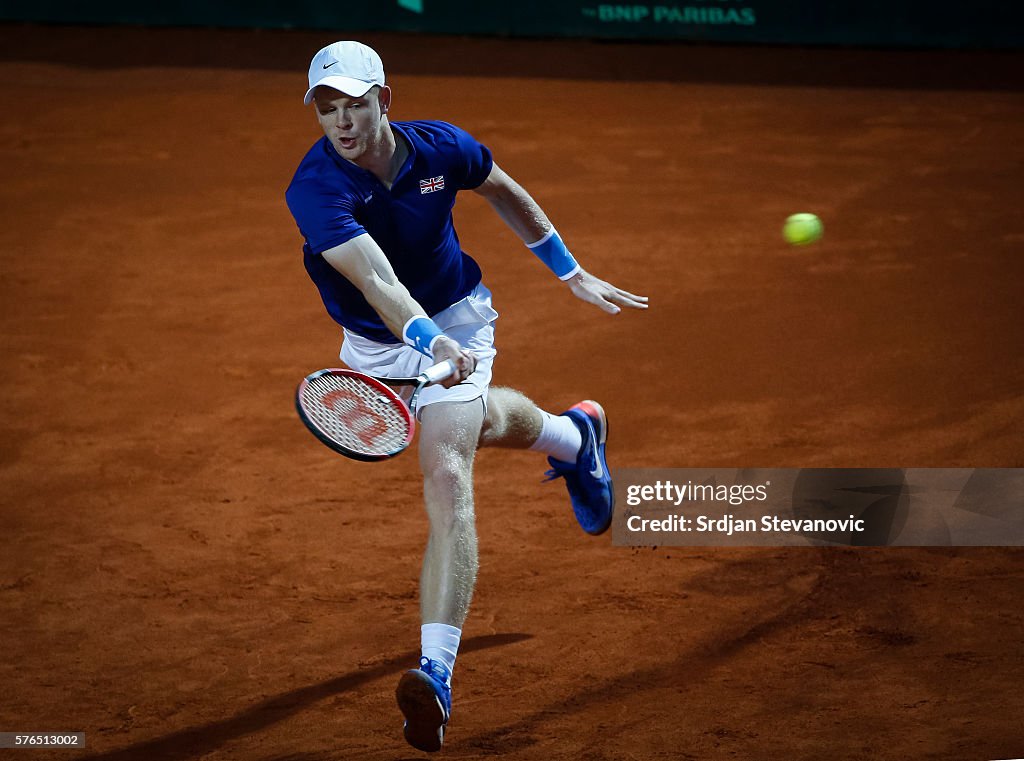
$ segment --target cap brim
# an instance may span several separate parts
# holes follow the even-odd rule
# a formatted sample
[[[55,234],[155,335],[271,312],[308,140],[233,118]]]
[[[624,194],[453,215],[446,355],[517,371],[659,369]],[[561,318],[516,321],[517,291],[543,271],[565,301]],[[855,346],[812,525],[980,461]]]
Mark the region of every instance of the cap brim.
[[[313,99],[315,89],[320,86],[326,86],[337,90],[351,97],[360,97],[366,94],[376,83],[364,81],[347,77],[337,76],[327,76],[317,81],[312,87],[307,90],[304,99],[304,104],[307,105],[311,103]]]

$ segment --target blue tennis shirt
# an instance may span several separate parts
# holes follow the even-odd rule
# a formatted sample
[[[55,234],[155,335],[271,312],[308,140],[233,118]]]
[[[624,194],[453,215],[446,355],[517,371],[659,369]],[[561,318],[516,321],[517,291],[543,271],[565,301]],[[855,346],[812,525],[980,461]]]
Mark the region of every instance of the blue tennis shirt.
[[[398,278],[431,317],[467,296],[482,279],[479,265],[461,248],[451,215],[458,190],[477,188],[487,179],[493,164],[490,151],[465,131],[453,125],[438,121],[391,122],[392,129],[406,139],[410,152],[389,191],[373,174],[340,157],[326,137],[320,139],[303,158],[286,192],[286,202],[306,242],[303,247],[305,268],[316,285],[331,318],[352,332],[381,343],[401,343],[383,323],[359,290],[320,255],[325,251],[367,232],[386,254]]]

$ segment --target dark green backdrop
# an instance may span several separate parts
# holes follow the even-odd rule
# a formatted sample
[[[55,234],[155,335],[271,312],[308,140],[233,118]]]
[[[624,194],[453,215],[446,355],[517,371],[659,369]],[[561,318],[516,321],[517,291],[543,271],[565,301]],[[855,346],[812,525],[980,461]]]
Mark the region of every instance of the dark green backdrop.
[[[586,0],[376,0],[360,2],[318,2],[299,0],[283,3],[260,0],[217,2],[186,1],[171,3],[119,0],[76,2],[65,0],[2,0],[0,20],[41,22],[332,29],[340,32],[395,31],[516,36],[679,39],[705,41],[911,47],[1020,48],[1024,39],[1024,13],[1021,0],[974,0],[970,2],[907,0],[686,0],[680,2],[621,4],[590,2]]]

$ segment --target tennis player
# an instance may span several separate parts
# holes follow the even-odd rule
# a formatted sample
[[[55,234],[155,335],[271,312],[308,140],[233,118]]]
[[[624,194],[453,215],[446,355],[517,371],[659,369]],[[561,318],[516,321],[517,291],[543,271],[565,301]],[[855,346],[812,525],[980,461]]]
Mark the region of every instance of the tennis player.
[[[473,456],[480,446],[532,449],[548,455],[550,478],[564,478],[577,520],[585,531],[599,535],[610,526],[614,495],[605,455],[608,421],[599,403],[584,400],[558,416],[541,410],[519,391],[491,386],[496,312],[476,261],[460,248],[451,213],[458,191],[471,190],[483,196],[511,229],[576,296],[613,315],[625,308],[646,309],[647,300],[592,276],[577,263],[536,201],[494,162],[490,151],[462,129],[441,121],[389,121],[392,99],[379,54],[357,41],[340,41],[323,48],[311,60],[304,103],[313,105],[324,135],[303,158],[285,195],[304,240],[304,263],[331,317],[344,328],[341,358],[352,369],[378,376],[410,378],[436,362],[452,359],[457,372],[441,385],[428,387],[421,394],[419,453],[430,532],[422,566],[420,590],[422,656],[419,667],[401,676],[396,693],[408,743],[423,751],[439,751],[451,710],[451,677],[476,578],[478,564],[472,481]]]

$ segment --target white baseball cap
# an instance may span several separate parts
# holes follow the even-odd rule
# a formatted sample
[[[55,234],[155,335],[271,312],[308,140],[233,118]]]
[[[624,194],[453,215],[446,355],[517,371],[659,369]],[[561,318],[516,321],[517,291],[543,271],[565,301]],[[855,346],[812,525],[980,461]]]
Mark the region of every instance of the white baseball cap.
[[[385,76],[381,58],[372,48],[355,41],[339,41],[323,48],[312,59],[308,73],[309,87],[304,98],[304,104],[309,105],[312,101],[315,88],[321,85],[332,87],[352,97],[361,97],[375,85],[384,86]]]

